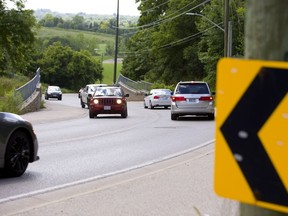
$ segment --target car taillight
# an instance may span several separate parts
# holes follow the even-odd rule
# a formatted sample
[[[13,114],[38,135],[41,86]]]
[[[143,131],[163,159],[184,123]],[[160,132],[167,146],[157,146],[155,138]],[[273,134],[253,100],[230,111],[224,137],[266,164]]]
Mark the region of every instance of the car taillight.
[[[173,102],[180,101],[186,101],[186,98],[182,96],[172,96],[171,99]]]
[[[213,97],[211,96],[203,96],[199,98],[199,101],[213,101]]]
[[[158,96],[154,96],[154,99],[159,99],[161,97]]]

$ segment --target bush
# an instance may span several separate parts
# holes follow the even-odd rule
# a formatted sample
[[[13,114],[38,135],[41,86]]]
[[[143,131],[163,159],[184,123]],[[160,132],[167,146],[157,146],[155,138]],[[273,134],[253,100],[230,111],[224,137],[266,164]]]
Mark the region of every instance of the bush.
[[[23,100],[20,94],[14,94],[14,92],[11,92],[7,94],[6,95],[1,102],[0,110],[3,112],[9,112],[18,114],[22,114],[20,109],[23,102]]]
[[[0,111],[5,112],[10,112],[18,114],[20,114],[20,107],[23,101],[21,95],[15,95],[15,90],[27,82],[27,78],[23,76],[21,76],[15,75],[14,78],[0,77]]]
[[[169,90],[174,91],[175,85],[166,85],[162,83],[154,83],[153,85],[152,83],[151,89],[162,89],[160,88],[165,89],[171,89]]]

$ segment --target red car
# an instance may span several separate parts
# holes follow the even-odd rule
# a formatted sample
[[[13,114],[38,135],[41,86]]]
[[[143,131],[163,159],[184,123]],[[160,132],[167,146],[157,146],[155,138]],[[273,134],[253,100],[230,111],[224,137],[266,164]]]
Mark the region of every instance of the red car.
[[[120,88],[122,87],[108,86],[97,87],[89,104],[89,118],[94,118],[98,116],[96,115],[103,114],[120,114],[122,118],[127,118],[128,114],[127,107],[127,99],[125,98],[129,97],[129,94],[124,94],[124,91]]]

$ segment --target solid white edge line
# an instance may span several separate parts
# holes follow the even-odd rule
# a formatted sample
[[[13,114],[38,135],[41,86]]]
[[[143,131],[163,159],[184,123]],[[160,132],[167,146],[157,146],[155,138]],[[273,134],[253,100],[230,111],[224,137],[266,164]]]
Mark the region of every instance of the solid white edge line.
[[[9,197],[2,199],[0,199],[0,204],[3,203],[20,199],[37,195],[62,189],[69,187],[78,185],[94,181],[100,179],[108,177],[119,174],[144,167],[160,162],[176,157],[180,156],[203,147],[211,144],[215,142],[215,139],[213,139],[195,147],[188,149],[184,151],[169,155],[165,157],[155,160],[150,161],[136,166],[134,166],[124,169],[109,173],[89,178],[72,182],[70,183],[59,185],[60,186],[50,187],[42,190],[38,190],[31,192],[18,195]]]

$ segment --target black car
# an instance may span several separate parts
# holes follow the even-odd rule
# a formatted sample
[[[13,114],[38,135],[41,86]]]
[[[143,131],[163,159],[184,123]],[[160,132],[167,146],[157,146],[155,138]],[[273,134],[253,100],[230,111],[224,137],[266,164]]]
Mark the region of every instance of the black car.
[[[0,171],[7,175],[12,177],[21,176],[25,172],[27,168],[29,163],[39,160],[38,153],[38,141],[31,124],[20,116],[12,113],[0,112]]]
[[[45,99],[48,100],[50,98],[57,98],[58,100],[62,100],[62,92],[59,86],[48,86],[48,87],[45,92]]]

